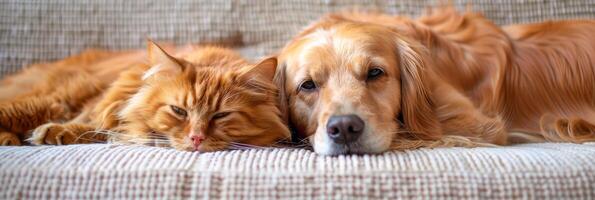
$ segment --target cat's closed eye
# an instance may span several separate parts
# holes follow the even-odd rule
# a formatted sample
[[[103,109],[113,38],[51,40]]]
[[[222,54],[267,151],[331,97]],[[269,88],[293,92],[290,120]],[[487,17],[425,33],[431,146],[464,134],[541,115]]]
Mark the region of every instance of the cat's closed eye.
[[[232,113],[230,112],[219,112],[212,116],[212,119],[215,119],[213,120],[223,118],[229,115],[230,114]]]
[[[170,107],[173,112],[180,117],[185,118],[187,115],[187,111],[186,111],[183,109],[179,107],[172,105],[170,105]]]

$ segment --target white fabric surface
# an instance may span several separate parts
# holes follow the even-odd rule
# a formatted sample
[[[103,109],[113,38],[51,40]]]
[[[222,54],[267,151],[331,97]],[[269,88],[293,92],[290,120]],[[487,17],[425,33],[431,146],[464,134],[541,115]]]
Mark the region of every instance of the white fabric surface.
[[[212,153],[193,153],[153,147],[111,145],[104,144],[86,145],[27,147],[0,147],[0,199],[80,199],[84,198],[115,199],[141,198],[146,199],[193,199],[216,198],[230,199],[247,198],[270,199],[274,198],[311,199],[315,198],[344,199],[448,198],[491,199],[595,199],[595,144],[561,144],[545,143],[493,148],[452,148],[424,149],[401,152],[390,152],[380,155],[353,155],[333,157],[319,156],[307,150],[287,149],[270,149],[225,151]]]

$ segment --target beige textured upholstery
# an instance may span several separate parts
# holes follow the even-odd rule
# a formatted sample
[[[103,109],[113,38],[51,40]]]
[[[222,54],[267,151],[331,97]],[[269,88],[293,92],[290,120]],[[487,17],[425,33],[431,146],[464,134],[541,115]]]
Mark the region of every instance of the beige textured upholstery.
[[[237,0],[233,1],[191,0],[164,1],[148,0],[113,0],[91,1],[69,0],[0,0],[0,75],[14,72],[24,65],[37,62],[57,59],[80,52],[86,48],[126,49],[144,47],[146,38],[151,38],[157,41],[180,44],[191,43],[220,43],[234,46],[250,57],[258,57],[275,52],[285,44],[300,28],[328,12],[353,8],[382,10],[389,13],[413,16],[420,15],[428,5],[432,5],[440,1],[428,0],[296,0],[287,1],[269,0]],[[505,24],[541,21],[551,19],[576,18],[595,18],[595,0],[566,0],[562,1],[536,0],[515,1],[511,0],[476,0],[471,4],[474,9],[481,12],[498,24]],[[456,1],[452,4],[463,10],[470,1]]]
[[[238,150],[199,154],[152,147],[105,145],[80,145],[53,147],[0,147],[0,199],[74,199],[93,198],[116,199],[145,198],[149,199],[216,198],[234,199],[247,198],[270,199],[282,198],[303,199],[323,198],[338,199],[354,198],[359,199],[439,198],[500,199],[595,199],[595,144],[580,145],[572,144],[550,144],[515,145],[510,147],[468,149],[462,148],[425,149],[401,152],[391,152],[379,155],[323,157],[306,150],[276,149],[250,150],[242,151]]]
[[[466,149],[462,148],[424,149],[375,155],[327,157],[317,155],[307,150],[285,149],[264,149],[241,151],[229,151],[199,154],[152,147],[105,145],[84,145],[53,147],[0,147],[0,199],[81,199],[85,198],[118,199],[141,198],[145,199],[220,198],[232,199],[247,198],[272,199],[280,198],[301,199],[325,198],[334,199],[462,198],[479,199],[595,199],[595,144],[557,144],[549,143],[493,148]],[[191,43],[220,43],[233,46],[249,57],[256,58],[276,51],[303,26],[327,12],[353,7],[378,9],[391,13],[415,16],[420,14],[425,6],[435,2],[426,0],[375,0],[349,1],[327,0],[323,1],[305,0],[279,1],[275,0],[199,1],[184,0],[174,1],[150,1],[116,0],[94,1],[66,0],[0,0],[0,76],[15,72],[24,65],[57,59],[79,52],[86,48],[126,49],[143,47],[145,38],[178,44]],[[568,18],[595,18],[595,1],[589,0],[550,1],[546,0],[476,0],[471,6],[499,24],[506,24]],[[468,2],[454,0],[454,5],[463,9]]]

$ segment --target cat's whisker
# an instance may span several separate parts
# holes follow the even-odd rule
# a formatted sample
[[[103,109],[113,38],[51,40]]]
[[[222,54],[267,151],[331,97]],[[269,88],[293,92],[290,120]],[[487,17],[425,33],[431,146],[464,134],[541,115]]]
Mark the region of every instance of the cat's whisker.
[[[265,147],[253,145],[246,144],[240,143],[231,142],[228,146],[228,147],[232,147],[246,149],[264,149],[268,147]]]
[[[264,148],[264,146],[253,145],[249,144],[241,143],[234,142],[230,142],[230,144],[241,146],[256,148]]]
[[[171,143],[169,139],[162,137],[153,137],[155,138],[149,137],[145,137],[143,138],[120,138],[115,142],[120,143],[126,143],[139,144],[155,146],[167,147],[171,147]]]
[[[243,147],[231,146],[230,146],[227,148],[230,150],[247,150],[252,148]]]
[[[149,136],[148,137],[144,137],[145,139],[149,139],[164,140],[169,140],[169,138],[165,137],[153,137]]]
[[[100,140],[96,139],[92,139],[98,134],[96,132],[92,131],[88,131],[81,134],[77,137],[76,136],[75,141],[83,140],[86,141],[90,141],[94,143],[104,143],[105,141]],[[88,135],[89,134],[94,134],[89,138],[83,138],[83,137]]]
[[[255,149],[260,147],[258,147],[243,146],[241,146],[243,145],[228,145],[228,147],[233,147],[247,149]]]
[[[247,146],[252,146],[249,144],[242,143],[236,142],[230,142],[230,144],[236,145]]]
[[[123,134],[121,133],[109,130],[95,130],[93,131],[89,131],[85,132],[85,134],[89,133],[100,134],[111,136],[116,136],[120,134]]]
[[[85,138],[79,138],[81,137],[77,138],[76,137],[75,141],[80,141],[78,140],[83,141],[88,141],[94,143],[105,143],[105,141],[93,139]]]
[[[148,141],[163,142],[169,142],[169,140],[163,139],[159,139],[143,138],[132,138],[128,140],[141,141]]]

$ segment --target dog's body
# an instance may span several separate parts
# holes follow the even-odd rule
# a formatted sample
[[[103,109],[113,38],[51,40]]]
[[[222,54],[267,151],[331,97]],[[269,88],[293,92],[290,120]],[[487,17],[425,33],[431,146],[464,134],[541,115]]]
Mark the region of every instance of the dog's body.
[[[287,45],[281,54],[277,81],[285,90],[282,101],[287,103],[289,121],[300,133],[309,137],[317,153],[332,155],[347,153],[370,153],[388,150],[392,141],[441,141],[452,136],[461,139],[457,145],[472,145],[482,143],[503,145],[512,142],[566,141],[582,142],[595,140],[595,36],[595,20],[549,22],[500,28],[478,14],[472,13],[459,14],[454,9],[444,8],[416,20],[379,14],[347,13],[329,15],[307,28]],[[404,122],[401,128],[398,118]]]

